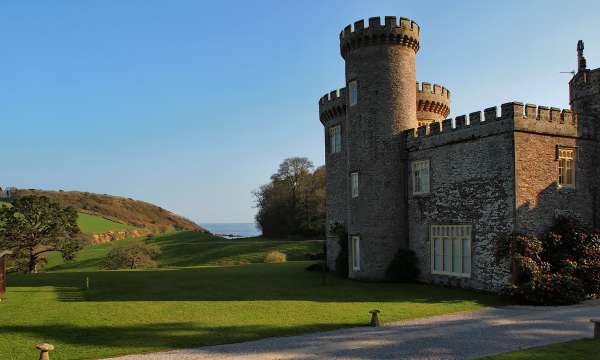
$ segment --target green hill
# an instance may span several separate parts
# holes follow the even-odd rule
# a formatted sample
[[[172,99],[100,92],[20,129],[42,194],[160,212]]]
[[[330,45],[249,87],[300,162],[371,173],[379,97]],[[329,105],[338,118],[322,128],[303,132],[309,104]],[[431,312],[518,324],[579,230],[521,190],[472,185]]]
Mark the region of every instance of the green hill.
[[[102,233],[110,231],[114,231],[125,230],[133,229],[135,227],[130,225],[121,223],[98,216],[80,212],[78,218],[77,222],[82,233]]]
[[[307,253],[317,253],[322,251],[324,243],[320,240],[290,241],[272,240],[260,237],[230,240],[217,237],[208,233],[196,232],[179,232],[155,237],[144,241],[156,244],[161,248],[162,254],[156,259],[159,267],[189,267],[219,265],[232,265],[250,263],[262,263],[266,254],[274,250],[280,251],[286,254],[289,261],[304,260]],[[47,258],[48,262],[44,269],[48,271],[92,271],[99,270],[103,259],[113,246],[120,246],[132,240],[128,239],[89,246],[79,252],[74,262],[64,263],[58,254],[51,253]]]
[[[74,191],[52,191],[29,189],[18,189],[15,194],[16,198],[29,195],[45,196],[62,205],[74,207],[83,213],[100,217],[118,224],[125,224],[137,228],[144,228],[154,232],[187,231],[207,231],[195,223],[158,206],[149,203],[128,198],[108,195]],[[91,227],[102,228],[106,226],[110,230],[114,230],[115,224],[102,224],[90,219],[85,218],[82,220],[85,227],[89,222]]]

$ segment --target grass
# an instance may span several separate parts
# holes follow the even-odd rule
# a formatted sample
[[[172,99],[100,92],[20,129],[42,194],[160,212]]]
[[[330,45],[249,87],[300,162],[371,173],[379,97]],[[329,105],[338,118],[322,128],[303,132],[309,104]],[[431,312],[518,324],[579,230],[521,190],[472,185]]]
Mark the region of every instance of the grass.
[[[323,242],[318,240],[296,241],[284,241],[267,239],[262,237],[229,240],[217,237],[207,233],[193,232],[179,232],[155,237],[148,242],[157,244],[161,248],[162,254],[156,259],[159,267],[186,267],[229,264],[252,263],[261,263],[269,252],[276,250],[285,253],[290,261],[304,260],[305,253],[314,253],[322,251]],[[124,244],[131,240],[124,240],[87,247],[78,253],[75,262],[64,263],[59,255],[55,253],[48,256],[48,263],[45,268],[48,271],[90,271],[99,270],[101,261],[112,247]]]
[[[104,233],[110,231],[115,231],[133,229],[134,227],[130,225],[116,222],[99,216],[80,212],[78,218],[77,222],[81,231],[84,233]]]
[[[600,340],[586,339],[582,339],[573,341],[555,344],[547,346],[518,351],[482,358],[486,360],[561,360],[565,359],[574,360],[590,360],[599,358],[598,352],[600,349]]]
[[[364,283],[329,276],[324,286],[321,274],[305,271],[308,262],[290,262],[279,264],[257,264],[229,267],[205,267],[139,271],[109,271],[44,273],[33,276],[10,274],[8,280],[7,300],[0,303],[0,359],[28,360],[37,356],[33,346],[41,342],[50,342],[56,346],[53,356],[57,359],[86,359],[177,348],[237,342],[273,336],[287,335],[367,324],[370,318],[368,311],[373,308],[380,308],[382,321],[407,319],[475,309],[500,303],[497,297],[467,291],[414,284]],[[90,290],[85,290],[86,276],[90,279]]]

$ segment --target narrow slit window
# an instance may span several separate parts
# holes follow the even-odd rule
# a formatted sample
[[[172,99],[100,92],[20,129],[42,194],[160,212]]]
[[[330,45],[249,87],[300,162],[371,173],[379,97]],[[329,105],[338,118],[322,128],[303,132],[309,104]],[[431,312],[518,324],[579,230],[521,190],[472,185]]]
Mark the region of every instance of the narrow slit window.
[[[429,160],[422,160],[418,161],[413,161],[411,166],[412,170],[412,176],[413,194],[428,194],[430,191],[430,164]]]
[[[348,83],[349,95],[349,105],[352,106],[356,105],[358,102],[358,94],[357,81],[352,81]]]
[[[351,239],[352,245],[351,250],[352,248],[352,268],[355,272],[356,271],[360,270],[360,237],[356,235],[353,235]]]
[[[355,172],[351,173],[351,190],[352,198],[357,198],[359,195],[359,174],[358,172]]]
[[[330,141],[330,153],[336,153],[341,152],[341,126],[339,125],[335,125],[337,126],[333,126],[329,129]]]

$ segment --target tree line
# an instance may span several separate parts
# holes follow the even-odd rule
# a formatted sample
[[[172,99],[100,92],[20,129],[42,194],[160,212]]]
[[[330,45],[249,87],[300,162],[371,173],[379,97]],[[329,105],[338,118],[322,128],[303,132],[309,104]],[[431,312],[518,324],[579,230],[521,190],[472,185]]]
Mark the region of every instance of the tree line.
[[[312,162],[302,157],[292,157],[284,160],[279,166],[277,172],[272,175],[269,183],[262,185],[254,194],[257,210],[256,221],[264,236],[276,238],[299,237],[322,237],[325,233],[325,165],[315,168]]]

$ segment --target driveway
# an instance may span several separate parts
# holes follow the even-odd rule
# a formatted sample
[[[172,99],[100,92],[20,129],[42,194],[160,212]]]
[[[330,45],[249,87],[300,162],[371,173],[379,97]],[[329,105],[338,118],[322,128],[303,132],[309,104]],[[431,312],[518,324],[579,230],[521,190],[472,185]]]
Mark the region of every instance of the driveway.
[[[442,359],[474,359],[482,356],[592,336],[591,318],[600,318],[600,301],[590,301],[580,305],[559,307],[512,306],[501,308],[488,308],[474,312],[461,313],[386,324],[379,328],[361,327],[295,336],[271,338],[241,343],[139,355],[132,355],[114,358],[120,360],[189,360],[212,359],[256,360],[275,359]]]

